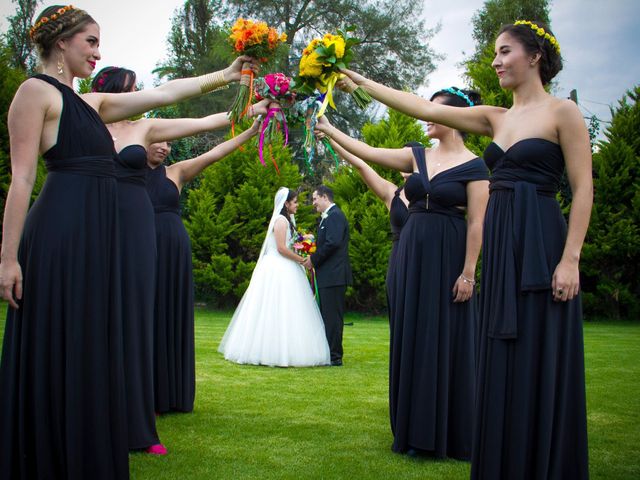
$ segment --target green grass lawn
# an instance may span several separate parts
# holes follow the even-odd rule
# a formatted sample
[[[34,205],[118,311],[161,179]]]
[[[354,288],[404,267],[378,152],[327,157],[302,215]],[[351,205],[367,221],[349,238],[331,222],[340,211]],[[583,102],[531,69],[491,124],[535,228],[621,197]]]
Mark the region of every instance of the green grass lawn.
[[[385,318],[369,318],[353,315],[347,318],[355,324],[344,328],[345,363],[344,367],[296,368],[276,368],[240,365],[227,362],[217,352],[217,346],[230,319],[231,313],[198,310],[196,320],[197,389],[195,411],[191,414],[171,414],[158,418],[158,431],[170,454],[165,457],[131,454],[131,479],[411,479],[467,479],[470,466],[465,462],[415,459],[393,454],[390,449],[392,438],[388,422],[387,383],[388,326]],[[585,323],[589,439],[591,479],[640,479],[640,323],[601,323]]]

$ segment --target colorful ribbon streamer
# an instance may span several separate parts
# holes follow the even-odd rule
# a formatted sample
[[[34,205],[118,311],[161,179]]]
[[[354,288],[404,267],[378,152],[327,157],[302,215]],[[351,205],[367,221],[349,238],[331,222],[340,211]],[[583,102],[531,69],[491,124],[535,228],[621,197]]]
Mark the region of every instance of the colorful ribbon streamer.
[[[281,108],[269,108],[261,130],[259,141],[259,157],[262,164],[264,167],[266,165],[263,157],[265,134],[272,120],[277,123],[282,123],[285,138],[284,145],[288,145],[288,129],[285,116],[284,115]],[[278,168],[271,152],[272,163],[273,162],[276,169],[279,172]]]

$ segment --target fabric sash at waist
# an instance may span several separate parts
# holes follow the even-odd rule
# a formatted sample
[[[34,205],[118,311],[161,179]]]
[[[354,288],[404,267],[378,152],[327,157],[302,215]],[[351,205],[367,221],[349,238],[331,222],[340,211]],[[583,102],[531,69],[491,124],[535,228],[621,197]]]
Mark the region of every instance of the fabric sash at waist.
[[[64,173],[71,174],[100,177],[115,177],[115,166],[113,156],[85,156],[79,157],[59,159],[45,159],[45,164],[48,172]]]
[[[491,290],[489,301],[493,304],[489,308],[488,331],[489,337],[505,339],[517,338],[517,295],[527,292],[551,289],[551,274],[544,245],[544,237],[538,201],[539,196],[555,197],[556,187],[536,185],[528,182],[500,180],[490,183],[490,192],[501,191],[513,191],[512,213],[502,218],[506,223],[501,226],[508,232],[503,239],[504,245],[493,254],[499,257],[492,260],[492,265],[499,265],[503,272],[493,272],[493,279],[502,278],[503,284],[487,285]],[[519,280],[520,292],[517,286],[505,272],[512,272]]]
[[[156,214],[163,213],[173,213],[179,216],[180,215],[179,208],[161,205],[159,206],[154,206],[154,211]]]
[[[436,213],[456,217],[463,219],[465,218],[465,210],[463,210],[454,206],[452,207],[443,206],[439,204],[431,199],[428,200],[428,204],[426,199],[422,199],[411,203],[408,208],[409,214],[424,213]]]
[[[121,182],[144,186],[146,185],[146,170],[136,170],[128,169],[116,168],[115,173],[118,182]]]

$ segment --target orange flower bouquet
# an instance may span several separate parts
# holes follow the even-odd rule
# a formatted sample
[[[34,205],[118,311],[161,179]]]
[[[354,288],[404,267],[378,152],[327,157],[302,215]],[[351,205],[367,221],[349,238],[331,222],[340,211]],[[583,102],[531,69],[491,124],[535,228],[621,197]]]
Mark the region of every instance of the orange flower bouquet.
[[[228,38],[236,55],[247,55],[265,62],[274,55],[278,47],[286,41],[287,37],[285,33],[279,34],[277,30],[269,26],[264,22],[256,22],[240,17],[232,27]],[[244,117],[251,103],[253,95],[253,73],[248,62],[243,65],[238,93],[229,112],[230,118],[233,124]]]

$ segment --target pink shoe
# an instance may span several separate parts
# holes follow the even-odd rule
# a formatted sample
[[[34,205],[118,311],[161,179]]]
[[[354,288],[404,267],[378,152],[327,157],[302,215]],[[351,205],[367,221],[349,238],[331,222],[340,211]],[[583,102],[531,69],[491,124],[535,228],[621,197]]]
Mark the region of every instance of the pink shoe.
[[[145,452],[150,454],[159,455],[166,455],[168,452],[165,446],[164,445],[159,443],[151,446],[146,449]]]

